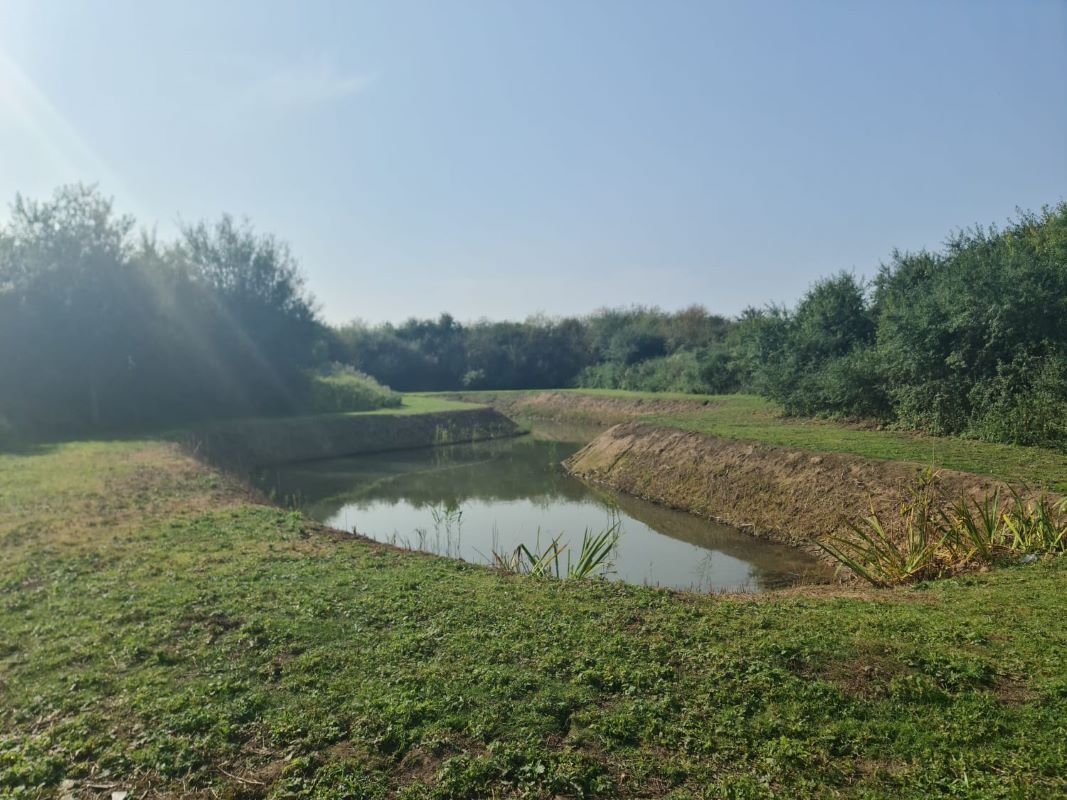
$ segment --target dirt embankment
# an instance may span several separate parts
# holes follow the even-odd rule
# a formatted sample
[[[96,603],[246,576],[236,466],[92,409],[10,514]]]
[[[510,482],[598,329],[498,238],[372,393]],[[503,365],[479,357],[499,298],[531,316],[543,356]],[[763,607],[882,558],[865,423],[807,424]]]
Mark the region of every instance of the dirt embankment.
[[[877,461],[846,454],[820,454],[748,442],[721,439],[690,432],[630,422],[611,428],[565,462],[566,468],[575,475],[660,504],[708,517],[765,536],[803,547],[828,534],[846,530],[843,518],[858,519],[871,513],[872,507],[894,534],[902,534],[900,507],[923,466],[909,462]],[[978,499],[1006,486],[993,478],[945,470],[939,483],[947,499],[967,494]]]
[[[713,402],[705,399],[633,397],[551,391],[539,391],[528,394],[520,393],[502,393],[488,396],[484,394],[455,394],[456,399],[478,403],[487,403],[512,417],[531,417],[563,422],[585,423],[605,427],[632,420],[640,416],[701,410]]]
[[[229,468],[245,469],[279,463],[340,457],[385,451],[409,449],[514,436],[521,432],[516,424],[498,411],[485,407],[423,414],[344,414],[272,419],[268,418],[219,422],[199,427],[190,434],[186,443],[192,452],[210,462]]]

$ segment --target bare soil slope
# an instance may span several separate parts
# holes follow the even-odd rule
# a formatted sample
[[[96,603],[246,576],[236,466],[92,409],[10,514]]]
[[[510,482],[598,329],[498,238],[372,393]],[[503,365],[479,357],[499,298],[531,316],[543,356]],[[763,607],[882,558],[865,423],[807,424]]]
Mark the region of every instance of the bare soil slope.
[[[709,517],[765,536],[803,546],[827,534],[845,529],[843,518],[857,519],[874,511],[900,531],[900,507],[923,465],[909,462],[873,460],[846,454],[821,454],[741,441],[722,439],[680,430],[629,422],[612,427],[564,463],[568,470],[576,475],[661,504]],[[944,469],[940,483],[947,498],[967,494],[977,498],[1008,487],[993,478]]]

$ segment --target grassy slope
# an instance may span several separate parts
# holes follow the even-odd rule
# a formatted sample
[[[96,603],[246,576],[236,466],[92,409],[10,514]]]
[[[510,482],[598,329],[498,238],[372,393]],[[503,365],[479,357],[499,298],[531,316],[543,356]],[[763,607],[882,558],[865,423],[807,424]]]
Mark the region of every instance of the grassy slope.
[[[349,416],[353,415],[364,416],[372,415],[385,416],[401,416],[476,408],[478,404],[449,399],[445,397],[425,394],[404,394],[400,407],[387,407],[369,411],[341,412],[340,416]],[[309,414],[309,415],[290,417],[271,417],[253,418],[257,420],[262,419],[266,420],[273,419],[281,421],[318,418],[336,415]],[[227,421],[223,420],[222,425]]]
[[[785,594],[761,600],[697,597],[597,582],[572,584],[509,577],[481,568],[329,536],[295,514],[255,504],[236,486],[161,443],[58,444],[31,455],[0,457],[0,796],[58,795],[64,778],[88,795],[151,787],[171,796],[314,797],[640,796],[703,797],[1053,797],[1067,793],[1067,634],[1061,620],[1067,558],[898,592]]]
[[[474,408],[475,404],[467,403],[429,395],[417,395],[405,394],[401,406],[397,408],[385,408],[367,412],[354,412],[364,414],[387,415],[402,415],[428,413]]]
[[[783,417],[775,404],[751,395],[731,395],[713,396],[584,389],[562,391],[609,397],[709,401],[708,405],[692,411],[681,411],[665,415],[649,415],[641,418],[650,422],[725,438],[757,441],[779,446],[822,452],[845,452],[873,459],[913,461],[961,471],[992,475],[1008,480],[1067,492],[1067,454],[1045,449],[997,444],[954,437],[934,437],[903,431],[865,429],[833,421]],[[485,392],[487,401],[496,395],[513,396],[520,393]],[[476,398],[480,393],[465,393]]]

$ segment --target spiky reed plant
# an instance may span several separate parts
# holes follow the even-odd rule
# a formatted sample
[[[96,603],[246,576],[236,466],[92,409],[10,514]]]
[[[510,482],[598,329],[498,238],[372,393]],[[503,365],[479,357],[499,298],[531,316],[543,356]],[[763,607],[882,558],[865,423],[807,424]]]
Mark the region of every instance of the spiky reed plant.
[[[434,530],[435,539],[432,552],[436,554],[456,558],[460,557],[463,514],[462,508],[453,502],[440,506],[432,505],[430,509]],[[442,534],[444,538],[442,543]]]
[[[902,544],[888,534],[882,521],[872,507],[871,514],[858,523],[849,520],[845,521],[852,535],[835,535],[816,543],[826,552],[857,575],[876,586],[892,586],[923,578],[936,577],[941,572],[938,556],[945,543],[946,533],[938,524],[939,490],[940,472],[929,468],[921,473],[913,486],[909,487],[909,497],[901,507],[905,536]]]
[[[953,503],[947,511],[942,512],[947,549],[955,562],[965,564],[976,560],[987,564],[992,562],[1007,551],[1005,520],[1002,510],[1001,496],[998,490],[981,501],[961,497]]]
[[[587,529],[583,535],[582,546],[576,559],[572,563],[568,552],[567,569],[567,578],[586,578],[596,574],[603,574],[609,571],[613,565],[613,555],[617,547],[621,532],[621,520],[615,519],[611,525],[598,533],[593,533]]]
[[[1054,504],[1046,495],[1028,502],[1013,490],[1012,501],[1003,514],[1004,525],[1011,534],[1010,550],[1026,554],[1067,552],[1067,499]]]
[[[887,533],[882,521],[874,511],[859,523],[844,520],[852,535],[833,535],[818,543],[821,548],[858,576],[877,586],[890,586],[958,571],[976,564],[993,564],[1012,554],[1067,553],[1067,498],[1056,503],[1046,496],[1029,501],[1013,489],[1011,502],[1003,503],[999,491],[980,500],[961,497],[946,507],[939,488],[939,473],[927,469],[921,474],[902,508],[904,535],[902,543]]]
[[[561,544],[562,534],[555,537],[542,550],[538,531],[537,542],[532,549],[525,544],[518,545],[512,552],[501,552],[494,549],[492,553],[492,562],[494,566],[508,572],[561,579],[577,579],[606,574],[613,565],[613,557],[621,532],[621,522],[617,518],[610,526],[597,533],[585,529],[580,550],[574,559],[567,545]]]
[[[518,571],[539,577],[560,577],[560,557],[567,547],[560,544],[561,534],[552,540],[542,552],[538,543],[533,551],[524,544],[520,544],[515,551],[520,568]]]
[[[893,586],[924,577],[933,577],[937,571],[937,554],[943,543],[943,535],[934,535],[937,527],[909,522],[904,544],[899,544],[887,533],[877,514],[873,512],[859,523],[846,521],[853,537],[836,535],[816,543],[824,550],[859,576],[876,586]]]

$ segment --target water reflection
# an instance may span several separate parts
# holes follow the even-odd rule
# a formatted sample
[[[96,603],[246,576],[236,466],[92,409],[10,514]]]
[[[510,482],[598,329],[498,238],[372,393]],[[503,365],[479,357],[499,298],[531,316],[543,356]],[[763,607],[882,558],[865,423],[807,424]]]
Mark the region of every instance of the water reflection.
[[[373,455],[271,468],[257,476],[258,484],[299,505],[305,513],[332,526],[374,538],[477,562],[488,562],[493,552],[511,551],[520,544],[546,543],[559,534],[577,550],[584,531],[601,531],[618,518],[622,530],[611,577],[633,583],[688,589],[753,591],[827,579],[827,569],[802,551],[751,537],[732,528],[620,494],[594,488],[566,474],[559,465],[581,445],[526,436],[516,439]]]

